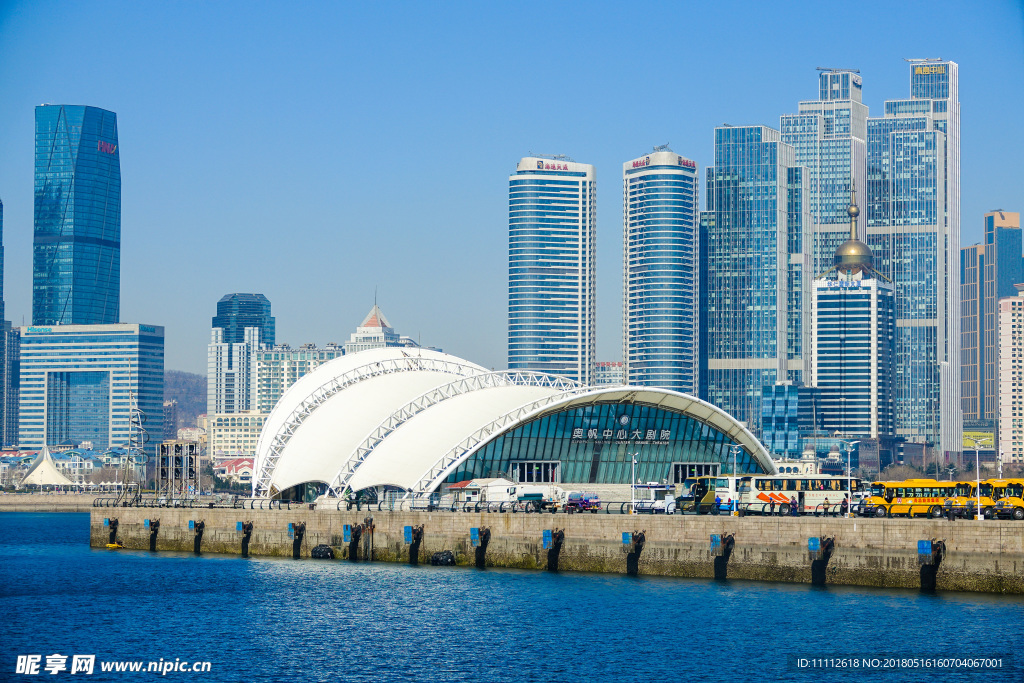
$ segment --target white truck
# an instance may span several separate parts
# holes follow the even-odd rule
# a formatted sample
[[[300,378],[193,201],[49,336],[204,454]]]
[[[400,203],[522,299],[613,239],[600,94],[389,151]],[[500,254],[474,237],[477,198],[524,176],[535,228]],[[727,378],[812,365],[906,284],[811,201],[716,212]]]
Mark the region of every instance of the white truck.
[[[675,489],[673,485],[654,482],[635,485],[634,490],[636,501],[636,513],[662,514],[675,514],[677,505],[675,494]]]

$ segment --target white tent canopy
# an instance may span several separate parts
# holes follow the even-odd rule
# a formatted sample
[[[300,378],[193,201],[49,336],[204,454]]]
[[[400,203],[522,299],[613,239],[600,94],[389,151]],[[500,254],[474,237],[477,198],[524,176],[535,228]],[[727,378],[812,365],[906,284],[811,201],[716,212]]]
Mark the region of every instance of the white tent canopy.
[[[73,482],[61,473],[55,464],[46,445],[44,445],[30,467],[21,483],[22,487],[30,485],[45,486],[76,486]]]

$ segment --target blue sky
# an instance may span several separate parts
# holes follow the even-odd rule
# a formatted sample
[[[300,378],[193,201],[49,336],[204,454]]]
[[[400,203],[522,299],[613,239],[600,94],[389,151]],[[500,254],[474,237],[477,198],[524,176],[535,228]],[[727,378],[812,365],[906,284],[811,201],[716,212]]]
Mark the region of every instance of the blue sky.
[[[795,112],[800,100],[816,98],[816,66],[860,68],[871,115],[881,116],[883,100],[908,96],[908,57],[940,57],[961,63],[963,244],[978,241],[982,214],[993,208],[1024,211],[1024,12],[1020,2],[625,3],[621,2],[413,3],[212,3],[0,2],[0,199],[4,200],[5,298],[9,320],[30,322],[34,105],[45,103],[91,104],[117,112],[122,166],[122,320],[166,326],[166,367],[204,373],[209,327],[217,299],[227,292],[262,292],[272,300],[279,342],[343,342],[371,307],[374,295],[398,331],[490,367],[505,367],[507,249],[507,176],[528,152],[561,153],[598,167],[598,355],[601,360],[621,360],[621,163],[666,142],[704,168],[712,162],[713,127],[722,123],[778,125],[780,114]]]

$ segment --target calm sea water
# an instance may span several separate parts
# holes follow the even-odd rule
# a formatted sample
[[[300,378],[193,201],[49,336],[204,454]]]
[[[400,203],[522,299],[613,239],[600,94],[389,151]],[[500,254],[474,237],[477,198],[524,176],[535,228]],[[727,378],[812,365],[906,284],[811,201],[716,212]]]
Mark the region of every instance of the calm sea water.
[[[875,681],[880,680],[1023,681],[1024,599],[959,593],[922,594],[910,591],[578,574],[420,567],[99,550],[88,548],[88,514],[0,513],[0,680],[60,680],[72,674],[16,676],[18,654],[70,655],[93,654],[100,661],[210,661],[209,673],[168,672],[167,680],[231,681],[665,681]],[[1003,671],[984,674],[906,668],[898,672],[851,668],[845,671],[798,668],[797,659],[842,658],[1003,657]],[[90,680],[153,680],[157,673],[100,673],[98,664]]]

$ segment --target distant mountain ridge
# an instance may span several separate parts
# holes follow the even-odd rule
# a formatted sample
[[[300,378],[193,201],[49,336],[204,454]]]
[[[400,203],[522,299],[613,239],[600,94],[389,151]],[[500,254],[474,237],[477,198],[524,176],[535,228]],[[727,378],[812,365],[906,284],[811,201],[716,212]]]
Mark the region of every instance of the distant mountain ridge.
[[[174,370],[166,370],[164,381],[164,401],[176,400],[178,404],[177,411],[177,428],[190,427],[196,426],[196,419],[198,415],[206,413],[207,401],[207,378],[200,374]],[[175,438],[166,434],[164,438]]]

